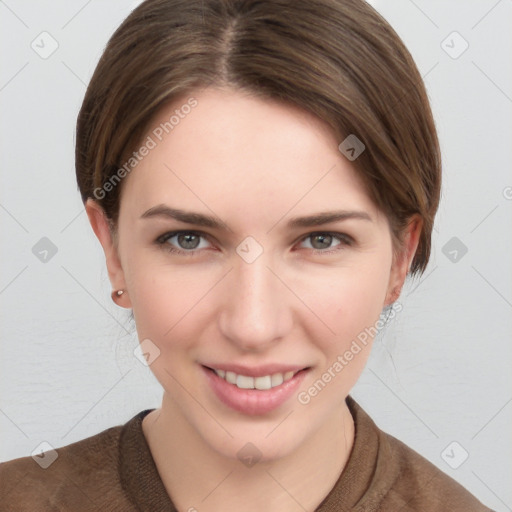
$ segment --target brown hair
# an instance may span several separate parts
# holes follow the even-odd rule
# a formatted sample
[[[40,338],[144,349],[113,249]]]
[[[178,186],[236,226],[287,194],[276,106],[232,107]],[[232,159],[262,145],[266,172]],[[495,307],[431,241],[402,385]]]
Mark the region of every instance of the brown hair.
[[[411,275],[424,272],[430,256],[432,228],[440,197],[441,177],[441,157],[435,126],[423,81],[410,54],[397,34],[379,14],[363,0],[146,0],[131,13],[111,37],[91,79],[77,121],[76,152],[76,174],[83,201],[92,198],[97,200],[115,227],[118,217],[121,186],[109,186],[129,152],[133,150],[146,132],[149,123],[162,106],[185,94],[210,86],[233,87],[266,99],[275,99],[298,106],[327,122],[340,142],[353,133],[366,148],[352,164],[363,180],[371,199],[390,221],[395,251],[400,248],[401,234],[411,216],[417,212],[424,221],[417,251],[411,266]]]

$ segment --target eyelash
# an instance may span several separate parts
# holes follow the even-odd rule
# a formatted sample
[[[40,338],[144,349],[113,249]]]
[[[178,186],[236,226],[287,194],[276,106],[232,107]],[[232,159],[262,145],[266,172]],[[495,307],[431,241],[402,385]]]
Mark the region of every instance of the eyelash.
[[[166,233],[158,237],[155,243],[168,252],[180,255],[193,256],[198,254],[202,249],[193,249],[189,250],[179,249],[167,243],[168,240],[180,234],[191,234],[208,240],[209,238],[206,234],[199,231],[180,230]],[[332,237],[340,242],[334,249],[328,249],[324,250],[320,249],[310,249],[316,254],[331,254],[342,250],[346,247],[354,244],[353,238],[343,233],[324,231],[316,231],[307,234],[300,239],[299,243],[318,235],[327,235]]]

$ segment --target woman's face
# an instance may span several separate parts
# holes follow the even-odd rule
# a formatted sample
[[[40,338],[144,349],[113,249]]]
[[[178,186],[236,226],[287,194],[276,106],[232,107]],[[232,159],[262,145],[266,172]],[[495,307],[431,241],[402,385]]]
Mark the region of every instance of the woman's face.
[[[391,238],[387,219],[375,207],[326,124],[315,117],[293,107],[258,99],[234,90],[207,89],[182,99],[159,113],[143,141],[149,149],[138,152],[139,162],[124,180],[118,227],[118,257],[107,251],[107,261],[113,286],[126,290],[120,305],[133,308],[138,334],[149,357],[150,367],[165,390],[164,404],[213,450],[232,458],[249,441],[269,460],[292,452],[340,415],[345,406],[345,399],[361,373],[371,349],[367,330],[375,325],[384,306],[390,302],[391,292],[402,284],[408,262],[393,264]]]

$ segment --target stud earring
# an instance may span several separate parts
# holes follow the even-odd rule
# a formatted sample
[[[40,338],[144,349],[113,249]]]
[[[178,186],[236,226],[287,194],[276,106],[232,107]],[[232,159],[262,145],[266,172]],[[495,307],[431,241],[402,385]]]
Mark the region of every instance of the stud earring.
[[[121,297],[123,295],[124,291],[125,290],[115,290],[111,292],[111,297],[114,302],[116,302],[116,299]]]

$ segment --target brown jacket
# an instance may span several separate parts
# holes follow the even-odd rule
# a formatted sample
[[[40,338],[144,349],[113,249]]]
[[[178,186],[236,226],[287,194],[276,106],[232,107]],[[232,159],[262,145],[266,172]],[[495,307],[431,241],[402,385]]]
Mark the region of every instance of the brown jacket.
[[[58,457],[47,469],[43,469],[30,456],[0,464],[0,512],[45,512],[49,511],[90,512],[94,511],[111,512],[176,512],[160,478],[142,430],[142,420],[149,410],[138,414],[124,425],[111,428],[91,437],[58,449]],[[347,464],[334,487],[316,510],[320,512],[350,511],[365,512],[437,512],[441,511],[460,512],[490,512],[487,508],[454,480],[400,441],[380,430],[359,405],[349,396],[347,402],[355,421],[355,441]]]

